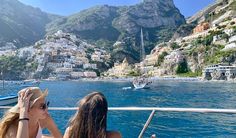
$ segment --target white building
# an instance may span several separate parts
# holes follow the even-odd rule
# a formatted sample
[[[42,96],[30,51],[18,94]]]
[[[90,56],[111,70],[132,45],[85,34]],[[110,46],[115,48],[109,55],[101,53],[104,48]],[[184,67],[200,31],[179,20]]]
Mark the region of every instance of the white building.
[[[58,63],[52,62],[48,62],[47,65],[47,67],[51,69],[56,70],[56,68],[60,68],[63,67],[63,63]]]
[[[96,51],[91,55],[91,59],[94,61],[98,61],[102,62],[103,60],[101,58],[101,52]]]
[[[88,63],[89,64],[83,64],[83,69],[97,69],[97,65],[96,64],[92,64]]]
[[[220,80],[224,79],[222,80],[227,80],[234,79],[236,76],[236,66],[231,66],[223,64],[217,64],[209,66],[208,66],[204,69],[203,69],[202,73],[203,71],[203,78],[208,80],[213,79]]]
[[[84,73],[84,77],[89,78],[93,78],[97,77],[97,76],[96,72],[91,71],[87,71],[85,72]]]
[[[236,43],[234,42],[229,44],[228,44],[225,46],[226,47],[221,50],[223,51],[229,51],[236,50]]]
[[[82,72],[71,72],[70,75],[72,79],[76,79],[84,77],[84,73]]]
[[[236,42],[236,35],[233,36],[229,38],[229,43],[234,42]]]
[[[165,62],[171,62],[178,63],[183,61],[185,57],[184,56],[182,52],[180,51],[174,51],[169,54],[170,55],[165,56]]]
[[[68,62],[64,62],[63,65],[64,68],[72,68],[73,66],[74,65]]]

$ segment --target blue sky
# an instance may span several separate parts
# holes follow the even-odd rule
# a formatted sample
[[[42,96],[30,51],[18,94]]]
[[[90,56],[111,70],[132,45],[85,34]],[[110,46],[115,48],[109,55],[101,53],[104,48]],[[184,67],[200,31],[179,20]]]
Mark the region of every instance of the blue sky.
[[[141,2],[141,0],[18,0],[28,5],[35,6],[33,7],[38,7],[42,10],[51,13],[62,15],[72,15],[70,14],[76,13],[84,9],[86,9],[92,7],[96,5],[104,5],[102,4],[113,5],[121,6],[124,5],[132,5]],[[214,2],[216,0],[174,0],[174,2],[176,6],[185,17],[188,17],[210,4]]]

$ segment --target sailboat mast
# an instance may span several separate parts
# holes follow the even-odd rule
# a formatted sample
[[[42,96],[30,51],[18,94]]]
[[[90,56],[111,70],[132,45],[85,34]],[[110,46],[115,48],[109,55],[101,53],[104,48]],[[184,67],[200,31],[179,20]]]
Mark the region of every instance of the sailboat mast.
[[[144,45],[143,34],[142,27],[141,30],[141,37],[140,35],[141,39],[141,43],[140,56],[140,62],[142,62],[145,58],[145,52]]]

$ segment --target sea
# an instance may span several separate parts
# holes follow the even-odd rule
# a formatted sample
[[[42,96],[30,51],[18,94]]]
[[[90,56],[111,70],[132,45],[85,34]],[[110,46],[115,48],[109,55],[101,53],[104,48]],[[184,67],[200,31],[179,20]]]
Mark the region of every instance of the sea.
[[[42,81],[39,86],[43,90],[47,88],[49,92],[47,99],[50,103],[50,107],[77,107],[77,102],[87,94],[94,91],[102,92],[106,97],[108,101],[109,107],[162,107],[185,108],[209,108],[232,109],[236,109],[236,84],[234,83],[221,82],[179,81],[160,80],[153,83],[149,89],[129,89],[131,82],[123,81],[118,82],[116,81]],[[236,115],[232,114],[210,113],[169,112],[162,112],[156,111],[155,115],[143,136],[145,138],[150,138],[154,133],[158,138],[173,137],[236,137]],[[108,130],[115,130],[120,132],[123,138],[137,138],[141,131],[151,112],[152,111],[108,111]],[[49,110],[49,112],[63,134],[68,124],[68,120],[75,114],[75,111],[55,111]],[[5,89],[0,88],[0,95],[5,95],[18,92],[23,86],[11,84],[5,86]],[[1,109],[0,116],[4,113],[3,109]],[[46,130],[44,133],[48,133]]]

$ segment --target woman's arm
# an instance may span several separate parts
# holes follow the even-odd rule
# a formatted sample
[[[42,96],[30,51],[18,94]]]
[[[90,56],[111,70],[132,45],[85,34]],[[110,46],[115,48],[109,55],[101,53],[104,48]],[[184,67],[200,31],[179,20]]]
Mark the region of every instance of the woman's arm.
[[[41,120],[40,119],[40,124],[42,128],[47,128],[50,132],[54,138],[62,138],[62,135],[57,127],[55,123],[49,114],[48,114],[46,118]]]
[[[17,134],[16,138],[29,138],[29,131],[28,128],[29,130],[28,125],[29,120],[19,120],[17,132]],[[28,111],[20,111],[20,115],[19,119],[26,119],[28,118],[28,114],[26,112]]]
[[[28,90],[18,93],[18,104],[20,113],[19,117],[19,121],[18,126],[16,138],[29,138],[29,129],[28,125],[29,121],[28,114],[29,102],[30,98],[33,94],[34,93],[29,94],[29,89],[26,89]]]

